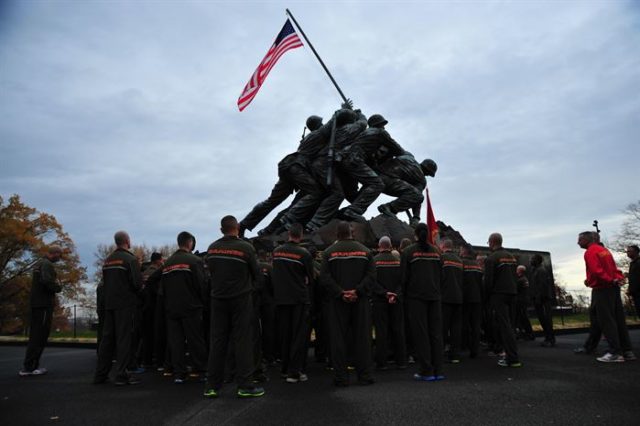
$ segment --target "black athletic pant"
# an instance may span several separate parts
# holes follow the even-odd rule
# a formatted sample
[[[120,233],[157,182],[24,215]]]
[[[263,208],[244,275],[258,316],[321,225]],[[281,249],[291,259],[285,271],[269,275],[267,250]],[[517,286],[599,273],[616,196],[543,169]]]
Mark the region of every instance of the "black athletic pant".
[[[626,318],[623,304],[622,299],[621,291],[620,287],[616,287],[617,293],[615,297],[615,311],[616,321],[621,348],[623,352],[632,350],[631,343],[626,322]]]
[[[509,363],[519,362],[516,342],[513,329],[510,320],[510,310],[515,296],[503,294],[492,294],[490,298],[490,303],[494,313],[494,323],[496,326],[496,333],[502,346],[506,353],[506,361]]]
[[[545,337],[545,341],[555,343],[555,337],[553,328],[552,311],[552,305],[550,300],[546,300],[542,301],[537,301],[534,303],[534,307],[541,326],[543,330]]]
[[[164,299],[159,296],[155,305],[154,326],[154,351],[156,359],[156,363],[158,367],[162,367],[169,368],[171,361],[170,352],[167,337],[167,320],[164,305]]]
[[[428,301],[416,299],[407,299],[406,304],[408,311],[408,319],[413,338],[413,342],[419,367],[419,374],[428,376],[442,374],[443,355],[442,321],[441,302],[438,300],[432,300]]]
[[[450,348],[448,354],[448,359],[451,360],[460,358],[459,354],[461,345],[462,321],[462,304],[442,303],[443,335],[443,341],[448,341]]]
[[[294,305],[277,305],[279,324],[278,328],[282,339],[282,345],[281,349],[282,359],[282,365],[281,372],[292,376],[298,374],[303,371],[304,363],[308,346],[310,319],[310,305],[304,304],[298,304]]]
[[[235,362],[235,378],[239,388],[250,386],[249,379],[255,368],[253,356],[253,328],[252,324],[253,314],[253,308],[252,297],[250,292],[230,299],[219,299],[213,298],[211,304],[211,345],[208,362],[207,377],[208,385],[217,390],[221,388],[223,384],[226,358],[232,344]]]
[[[592,297],[596,315],[597,323],[607,339],[610,347],[609,352],[615,355],[621,354],[622,351],[618,326],[616,315],[616,297],[619,297],[619,288],[615,287],[608,287],[610,288],[593,289],[592,293]]]
[[[463,334],[466,338],[464,339],[470,352],[470,356],[473,358],[477,356],[479,351],[480,335],[482,316],[482,303],[465,303],[463,306]]]
[[[110,309],[105,310],[105,318],[102,338],[98,352],[98,360],[95,374],[95,378],[99,380],[105,379],[109,374],[112,367],[112,362],[115,353],[117,362],[115,366],[116,370],[116,380],[121,379],[127,379],[129,375],[126,368],[130,365],[133,355],[132,346],[133,340],[132,336],[136,326],[136,307],[116,310]]]
[[[155,319],[155,311],[156,307],[155,302],[149,303],[143,308],[142,315],[141,333],[142,335],[142,344],[141,355],[142,363],[147,366],[152,365],[153,361],[154,347]]]
[[[336,382],[348,382],[348,344],[347,339],[350,334],[352,345],[356,372],[359,379],[367,379],[371,377],[371,338],[370,305],[366,298],[358,298],[358,300],[352,303],[345,302],[341,299],[334,299],[329,302],[329,319],[330,329],[331,359],[334,370]]]
[[[380,366],[386,365],[388,356],[390,352],[389,343],[393,341],[393,353],[397,366],[407,365],[407,360],[404,325],[404,311],[402,303],[398,302],[394,304],[390,304],[385,301],[379,301],[375,300],[373,304],[373,321],[375,329],[375,353],[374,358],[377,365]],[[388,337],[391,333],[391,339]]]
[[[178,376],[184,376],[187,372],[187,367],[185,359],[185,339],[188,346],[191,359],[195,372],[204,372],[206,369],[206,352],[202,326],[202,310],[195,310],[191,315],[179,318],[168,317],[167,322],[167,334],[171,356],[172,372]]]
[[[528,306],[528,303],[523,301],[516,301],[515,306],[515,325],[518,330],[527,337],[533,337],[533,332],[531,324],[529,319],[527,310]]]
[[[46,345],[50,332],[52,320],[53,307],[35,307],[31,309],[31,317],[28,344],[26,350],[24,364],[24,371],[33,371],[39,367],[40,358]]]
[[[640,319],[640,293],[633,293],[630,295],[634,304],[636,315],[636,319]]]

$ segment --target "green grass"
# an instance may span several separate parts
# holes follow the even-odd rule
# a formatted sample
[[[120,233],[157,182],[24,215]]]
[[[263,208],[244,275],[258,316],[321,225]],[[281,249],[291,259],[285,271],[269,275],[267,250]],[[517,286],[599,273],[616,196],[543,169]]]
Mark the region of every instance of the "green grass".
[[[564,324],[563,319],[559,314],[554,314],[553,319],[554,329],[564,329],[590,327],[589,313],[578,313],[576,314],[569,314],[564,316]],[[530,317],[531,324],[534,331],[540,331],[542,330],[538,320],[536,317]],[[626,321],[628,325],[638,325],[640,322],[635,316],[627,316]]]

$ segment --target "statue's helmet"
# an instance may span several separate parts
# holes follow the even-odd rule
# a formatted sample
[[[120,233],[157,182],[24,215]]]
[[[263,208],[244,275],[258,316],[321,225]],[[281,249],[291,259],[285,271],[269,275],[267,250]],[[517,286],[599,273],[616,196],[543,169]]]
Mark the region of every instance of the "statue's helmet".
[[[380,127],[385,125],[389,122],[381,115],[379,114],[374,114],[369,117],[368,122],[369,127]]]
[[[322,121],[323,121],[322,117],[320,117],[316,115],[312,115],[307,118],[306,123],[306,127],[311,131],[313,131],[318,129],[323,125]]]
[[[437,164],[431,159],[426,159],[420,163],[421,168],[425,176],[435,177],[435,175],[437,171]]]
[[[339,127],[343,125],[352,123],[356,121],[357,117],[356,113],[354,111],[347,109],[342,109],[337,112],[336,117],[336,126]]]

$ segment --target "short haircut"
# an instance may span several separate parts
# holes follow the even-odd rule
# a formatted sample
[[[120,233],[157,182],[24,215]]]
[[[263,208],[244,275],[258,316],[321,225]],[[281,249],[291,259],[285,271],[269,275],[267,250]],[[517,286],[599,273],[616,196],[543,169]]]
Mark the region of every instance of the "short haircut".
[[[531,263],[535,265],[541,265],[543,261],[543,259],[541,255],[539,254],[534,254],[531,258]]]
[[[441,243],[443,248],[452,249],[453,247],[453,241],[450,239],[448,238],[444,238]]]
[[[584,239],[587,241],[592,243],[596,241],[594,236],[595,232],[591,231],[584,231],[579,234],[579,237]]]
[[[128,242],[129,241],[129,237],[128,232],[120,230],[122,231],[117,231],[114,235],[114,241],[117,246],[121,246]]]
[[[526,266],[522,265],[518,265],[517,267],[517,271],[527,272],[525,271],[527,270]]]
[[[640,247],[639,249],[638,245],[629,245],[628,248],[633,250],[637,253],[640,253]]]
[[[162,259],[162,254],[158,252],[153,252],[151,256],[151,261],[153,262]]]
[[[390,237],[386,236],[384,236],[380,238],[378,244],[379,247],[385,249],[389,249],[393,246],[392,245]]]
[[[344,221],[342,221],[338,223],[337,228],[337,238],[340,239],[348,239],[352,237],[351,223]]]
[[[224,216],[221,220],[221,229],[223,233],[227,233],[237,228],[238,224],[237,220],[234,216],[230,215],[226,215],[228,216]]]
[[[293,238],[299,239],[302,238],[303,234],[303,228],[301,224],[299,223],[295,223],[290,226],[290,227],[288,231],[289,235]]]
[[[492,233],[489,237],[489,241],[493,241],[497,244],[501,246],[503,242],[503,238],[501,234],[499,233]]]
[[[185,231],[178,233],[177,239],[177,243],[179,247],[185,247],[188,243],[189,241],[193,241],[195,247],[195,237],[190,233],[186,231]]]

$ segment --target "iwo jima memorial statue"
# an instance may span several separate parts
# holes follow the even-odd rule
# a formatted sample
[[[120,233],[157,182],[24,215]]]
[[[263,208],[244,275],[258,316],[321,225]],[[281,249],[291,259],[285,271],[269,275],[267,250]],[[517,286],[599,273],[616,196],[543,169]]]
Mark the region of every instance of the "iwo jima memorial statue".
[[[278,212],[271,222],[259,230],[253,242],[256,247],[269,251],[287,239],[287,231],[292,224],[299,223],[304,226],[306,244],[322,250],[335,240],[337,223],[341,220],[352,221],[355,238],[373,249],[381,237],[389,236],[397,248],[404,237],[413,240],[413,229],[421,220],[422,203],[425,199],[426,177],[436,177],[437,163],[431,159],[418,160],[391,137],[385,128],[388,122],[381,114],[372,114],[367,118],[360,109],[354,109],[352,101],[346,97],[289,10],[287,14],[295,24],[341,96],[343,103],[325,124],[320,116],[312,115],[306,119],[305,130],[296,151],[285,156],[278,164],[278,179],[267,199],[258,203],[240,222],[241,234],[256,229],[263,220],[292,194],[297,193],[289,206]],[[238,100],[240,112],[251,102],[277,60],[288,50],[303,46],[291,22],[288,18],[265,57],[252,76]],[[432,234],[437,230],[441,238],[450,238],[457,247],[468,245],[461,234],[445,224],[434,220],[430,224]],[[396,198],[377,207],[380,215],[368,220],[363,215],[381,193]],[[527,264],[530,256],[535,253],[542,254],[550,268],[550,253],[514,250],[514,254]],[[397,214],[407,213],[408,223],[398,219]],[[488,248],[475,246],[479,253],[485,252]],[[340,209],[345,200],[350,204]]]

